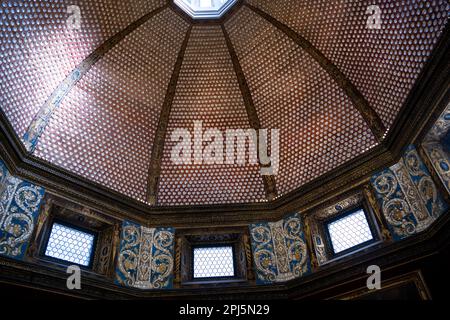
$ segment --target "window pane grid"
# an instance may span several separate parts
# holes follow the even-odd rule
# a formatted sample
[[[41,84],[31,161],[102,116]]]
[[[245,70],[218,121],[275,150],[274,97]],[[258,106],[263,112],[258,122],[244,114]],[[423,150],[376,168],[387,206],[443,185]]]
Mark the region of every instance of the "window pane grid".
[[[232,277],[235,275],[234,270],[233,249],[230,245],[225,247],[210,247],[194,248],[194,278],[209,278],[228,277]]]
[[[331,241],[334,251],[336,254],[371,240],[373,240],[373,236],[364,211],[362,209],[355,212],[329,224],[328,225],[328,229]]]
[[[54,223],[51,231],[46,250],[45,255],[84,266],[89,266],[94,243],[95,235],[62,225],[58,223]]]

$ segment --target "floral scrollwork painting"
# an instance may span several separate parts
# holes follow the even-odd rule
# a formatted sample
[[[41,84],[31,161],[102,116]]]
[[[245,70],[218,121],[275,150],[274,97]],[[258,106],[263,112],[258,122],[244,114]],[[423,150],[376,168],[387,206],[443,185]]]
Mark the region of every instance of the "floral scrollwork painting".
[[[429,171],[423,162],[414,146],[409,146],[401,160],[393,166],[373,176],[371,181],[379,205],[387,221],[395,240],[399,240],[426,229],[444,212],[448,209],[448,207],[432,179]]]
[[[269,222],[250,225],[250,231],[255,268],[257,276],[257,283],[262,284],[287,281],[296,278],[300,277],[310,272],[311,268],[301,218],[296,214],[274,223]]]
[[[116,283],[124,286],[145,289],[164,289],[172,287],[173,278],[174,256],[174,230],[170,228],[147,228],[131,222],[125,221],[122,228],[120,249],[117,262],[116,275]]]
[[[450,103],[446,109],[435,124],[426,137],[422,147],[425,154],[428,158],[431,165],[442,183],[448,194],[450,194]]]
[[[29,243],[30,238],[35,227],[36,221],[41,203],[44,196],[44,189],[36,186],[11,175],[2,161],[0,161],[0,254],[6,256],[19,260],[23,258]]]

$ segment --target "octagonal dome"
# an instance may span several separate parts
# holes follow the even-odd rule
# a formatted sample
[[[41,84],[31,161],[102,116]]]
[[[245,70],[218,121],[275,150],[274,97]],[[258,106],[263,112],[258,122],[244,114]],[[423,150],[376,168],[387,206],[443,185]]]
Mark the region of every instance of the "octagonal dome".
[[[221,17],[226,12],[235,4],[236,4],[237,0],[174,0],[174,3],[190,16],[195,19],[216,19]]]
[[[378,0],[384,23],[380,29],[368,28],[367,1],[265,0],[245,0],[220,22],[200,23],[186,19],[166,0],[76,0],[79,10],[67,11],[75,5],[73,0],[40,0],[30,1],[9,0],[0,3],[0,106],[11,127],[31,155],[52,169],[103,192],[153,206],[232,205],[264,203],[286,196],[335,172],[356,158],[374,150],[392,128],[422,71],[432,55],[448,22],[448,0],[403,2],[394,0]],[[202,122],[204,130],[213,129],[223,133],[228,129],[280,129],[278,172],[274,177],[261,176],[259,164],[198,163],[194,161],[181,164],[170,161],[174,145],[172,134],[181,128],[193,135],[195,122]],[[221,14],[236,1],[177,1],[189,9],[197,8],[200,15],[211,14],[206,5]],[[79,24],[67,29],[77,11],[82,15]]]

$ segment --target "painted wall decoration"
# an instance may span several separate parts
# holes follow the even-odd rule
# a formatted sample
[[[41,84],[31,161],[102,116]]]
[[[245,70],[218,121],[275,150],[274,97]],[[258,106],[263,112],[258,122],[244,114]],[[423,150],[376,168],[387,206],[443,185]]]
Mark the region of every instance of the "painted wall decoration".
[[[314,248],[317,260],[318,265],[322,265],[328,261],[328,259],[325,244],[320,234],[316,228],[313,232],[313,235],[312,233]]]
[[[450,195],[450,148],[448,149],[442,144],[438,142],[428,142],[422,145],[424,151],[435,171],[442,182],[442,183]]]
[[[251,238],[254,262],[258,284],[268,284],[276,282],[282,282],[303,276],[311,271],[310,261],[304,235],[302,220],[298,214],[295,214],[275,223],[268,222],[250,225],[250,234]]]
[[[0,254],[12,258],[22,260],[29,244],[30,237],[35,227],[37,218],[39,214],[39,210],[45,191],[42,187],[39,187],[15,177],[10,174],[4,163],[0,159]]]
[[[359,204],[363,201],[363,194],[360,192],[358,192],[344,199],[330,205],[318,209],[314,214],[314,218],[317,219],[322,220],[330,218],[351,207],[355,206]]]
[[[450,104],[449,104],[441,115],[425,138],[426,141],[440,141],[444,140],[448,134],[449,130],[450,132]]]
[[[147,228],[131,222],[125,221],[122,226],[121,241],[116,270],[116,283],[124,286],[145,289],[164,289],[171,288],[173,283],[174,251],[174,229],[170,228]]]
[[[422,146],[424,152],[449,194],[450,194],[450,103],[444,112],[427,135]]]
[[[405,153],[401,160],[395,165],[375,175],[371,179],[371,183],[375,191],[376,198],[381,210],[386,218],[395,241],[424,230],[444,212],[448,209],[448,205],[446,204],[431,178],[430,173],[423,162],[414,146],[410,146]]]

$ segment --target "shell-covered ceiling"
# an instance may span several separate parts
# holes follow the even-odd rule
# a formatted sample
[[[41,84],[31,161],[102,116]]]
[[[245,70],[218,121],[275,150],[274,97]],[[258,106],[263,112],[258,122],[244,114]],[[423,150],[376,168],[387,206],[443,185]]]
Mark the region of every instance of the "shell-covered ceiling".
[[[382,23],[380,29],[368,27],[373,1],[261,0],[238,1],[223,20],[200,24],[180,14],[171,1],[155,0],[61,0],[25,1],[7,0],[0,3],[0,106],[18,136],[32,155],[102,186],[139,201],[159,206],[229,204],[264,202],[285,195],[377,146],[390,129],[438,41],[448,21],[449,6],[446,0],[377,0]],[[170,138],[172,131],[184,127],[193,132],[194,121],[203,121],[203,128],[232,129],[266,128],[280,130],[279,172],[270,178],[260,176],[260,165],[202,164],[179,165],[170,160],[174,143]],[[68,27],[78,7],[81,18],[77,27]]]

